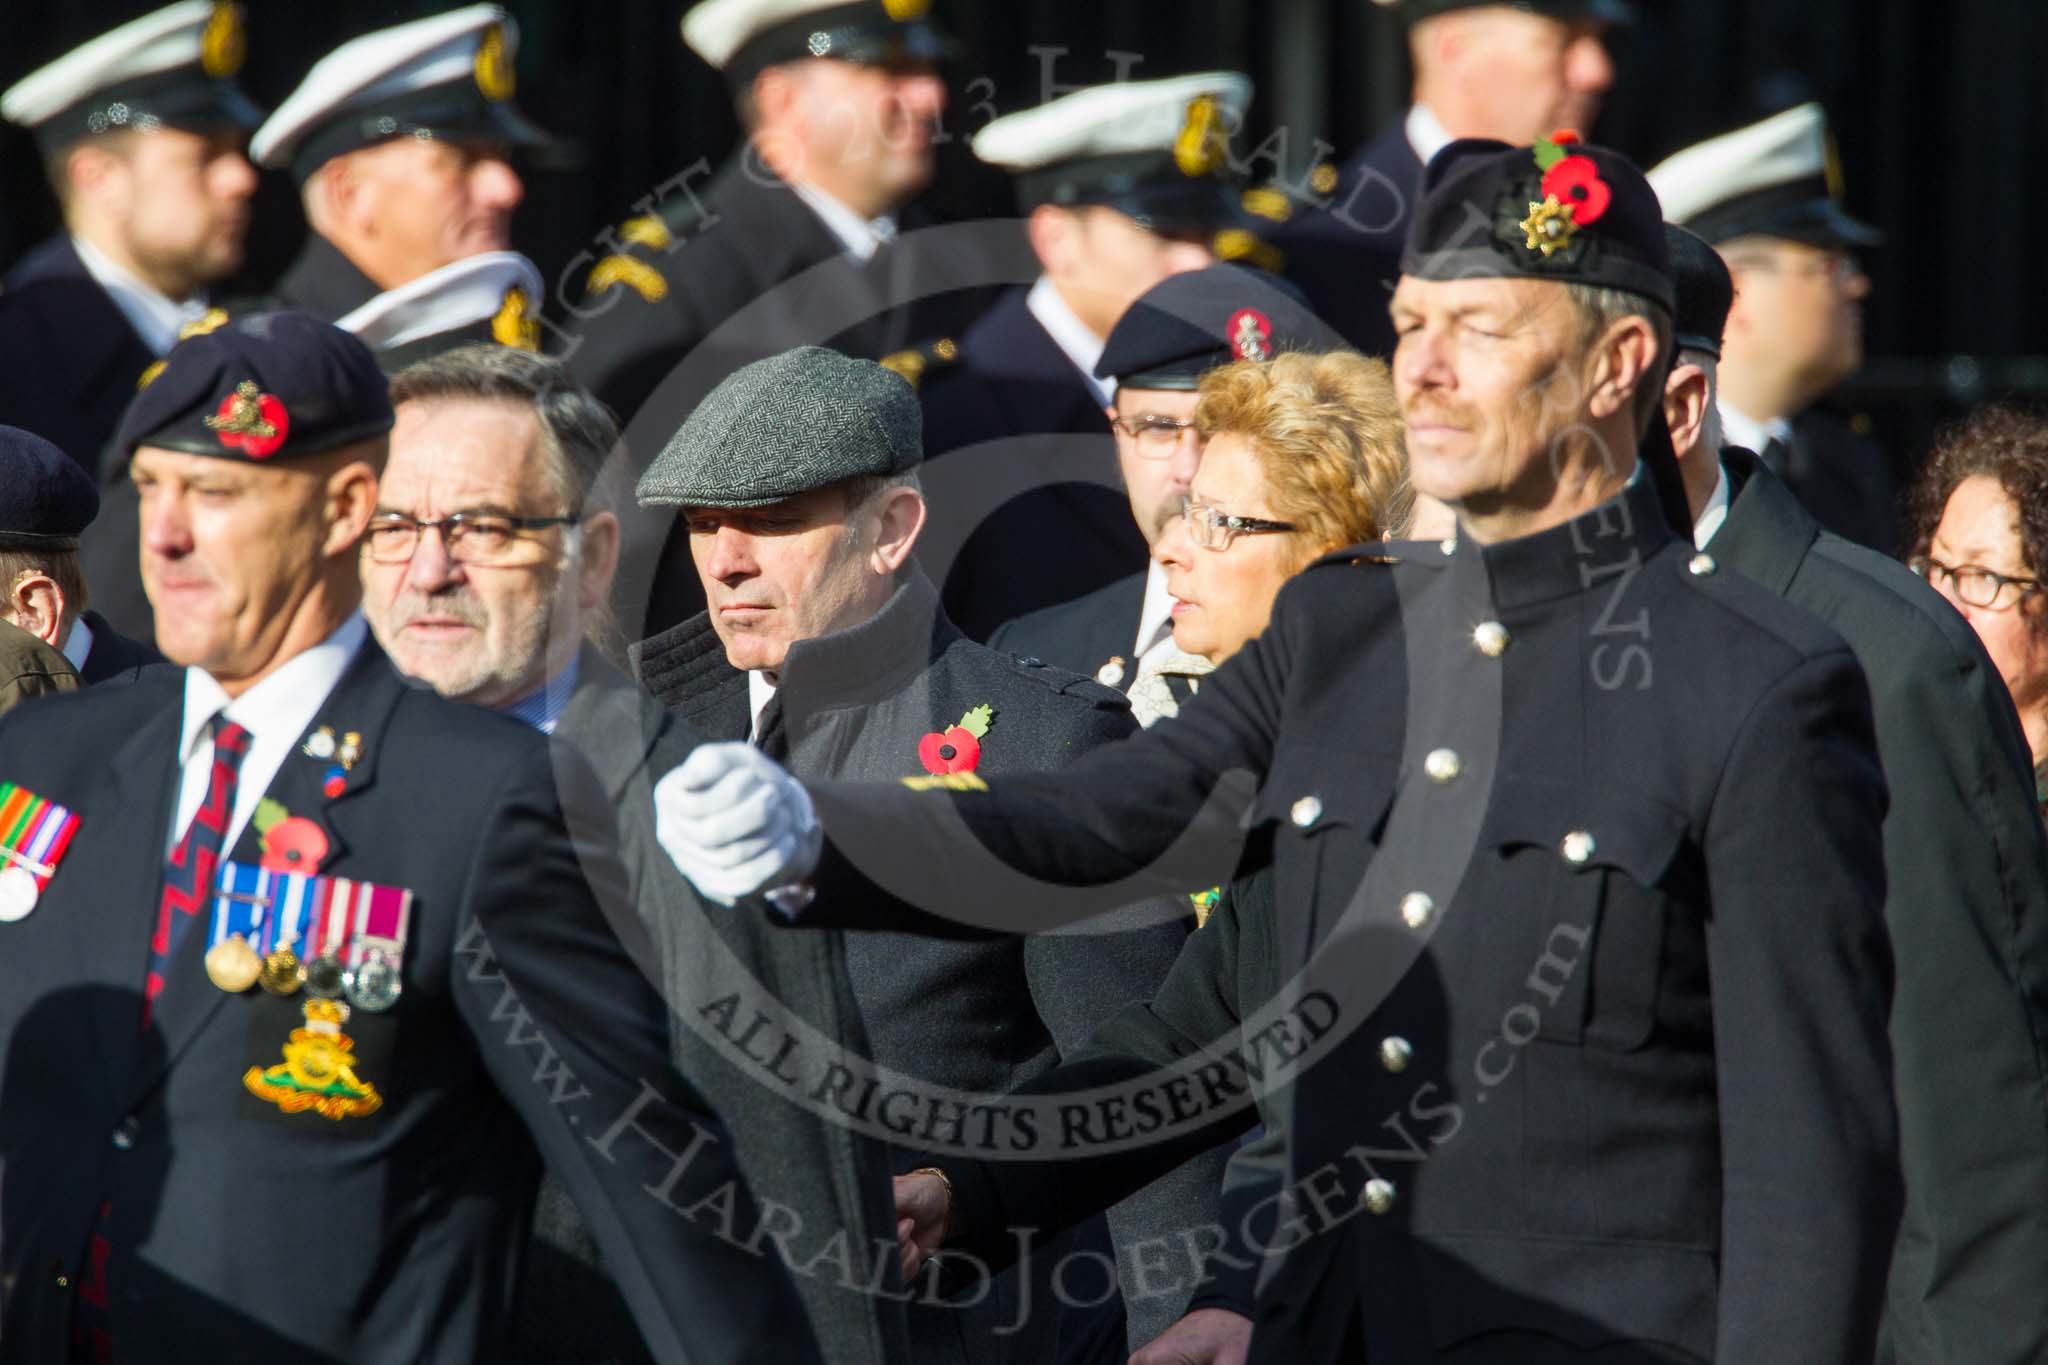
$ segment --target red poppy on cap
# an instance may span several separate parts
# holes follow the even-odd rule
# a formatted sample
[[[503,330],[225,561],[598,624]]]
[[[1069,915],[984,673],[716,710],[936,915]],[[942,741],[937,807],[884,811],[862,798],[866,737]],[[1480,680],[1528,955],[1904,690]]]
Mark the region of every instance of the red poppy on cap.
[[[1233,314],[1228,325],[1228,338],[1233,355],[1240,361],[1262,362],[1272,358],[1271,342],[1273,327],[1269,318],[1258,310],[1247,308]]]
[[[1572,211],[1573,219],[1579,226],[1589,226],[1605,214],[1611,201],[1611,188],[1600,179],[1597,165],[1589,156],[1573,155],[1561,159],[1544,174],[1541,189],[1544,195],[1553,196]]]
[[[289,414],[281,400],[272,394],[260,392],[253,381],[244,381],[221,401],[214,415],[204,418],[205,425],[214,430],[222,446],[241,449],[252,458],[261,459],[281,449],[289,430]]]

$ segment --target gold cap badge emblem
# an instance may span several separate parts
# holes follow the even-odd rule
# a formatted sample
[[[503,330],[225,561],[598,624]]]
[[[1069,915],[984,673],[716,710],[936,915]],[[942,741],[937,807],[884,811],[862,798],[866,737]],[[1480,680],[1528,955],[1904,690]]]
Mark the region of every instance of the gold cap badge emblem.
[[[530,315],[526,291],[515,286],[507,289],[500,309],[493,318],[491,325],[493,337],[499,344],[520,350],[535,351],[539,350],[540,332],[539,321]]]
[[[924,17],[931,9],[931,0],[883,0],[883,7],[889,18],[900,23],[910,22]]]
[[[1228,150],[1227,136],[1218,119],[1218,105],[1213,95],[1203,94],[1190,101],[1182,129],[1175,142],[1174,155],[1176,164],[1185,176],[1195,178],[1212,175],[1227,160]]]
[[[485,30],[476,53],[474,71],[477,86],[486,99],[494,102],[509,99],[515,93],[516,79],[514,64],[508,51],[502,26],[494,23]]]
[[[201,35],[201,66],[206,75],[215,79],[226,79],[235,75],[243,65],[246,55],[246,40],[241,5],[231,3],[216,3]]]

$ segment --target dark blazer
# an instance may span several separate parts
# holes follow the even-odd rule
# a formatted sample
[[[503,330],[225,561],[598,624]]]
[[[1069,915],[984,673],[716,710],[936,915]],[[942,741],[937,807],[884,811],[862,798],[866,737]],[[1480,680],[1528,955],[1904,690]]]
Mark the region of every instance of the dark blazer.
[[[362,1077],[382,1092],[383,1108],[363,1118],[288,1115],[244,1092],[245,1069],[276,1065],[304,1000],[218,991],[203,972],[204,932],[187,933],[146,1031],[136,1028],[175,792],[184,673],[155,668],[129,687],[90,690],[0,723],[0,773],[82,816],[76,838],[33,914],[5,927],[0,967],[0,1251],[8,1361],[61,1363],[87,1239],[103,1199],[113,1216],[112,1331],[118,1350],[163,1362],[249,1360],[463,1363],[501,1356],[541,1155],[586,1211],[656,1359],[817,1359],[785,1271],[682,1211],[730,1201],[736,1227],[756,1219],[720,1119],[669,1066],[663,1008],[604,925],[591,888],[620,878],[616,855],[601,845],[571,846],[563,808],[600,803],[585,765],[522,726],[407,685],[367,642],[315,719],[362,735],[363,753],[332,800],[321,793],[325,764],[292,751],[266,794],[328,834],[321,872],[406,887],[416,893],[401,998],[388,1013],[355,1012],[345,1024]],[[261,856],[253,828],[233,850],[245,862]]]
[[[79,675],[86,685],[97,684],[119,675],[165,661],[154,646],[119,634],[98,611],[88,610],[80,618],[92,632],[92,641]]]
[[[928,241],[916,237],[917,216],[906,212],[903,235],[862,264],[849,259],[840,241],[794,191],[743,149],[707,183],[666,193],[627,242],[610,235],[613,251],[590,270],[591,289],[549,332],[549,348],[618,415],[627,442],[643,469],[717,383],[745,363],[804,344],[826,344],[856,357],[879,360],[923,338],[951,333],[984,306],[994,284],[1025,277],[1037,268],[1020,231],[1009,225],[978,225],[967,234]],[[669,629],[704,610],[703,595],[682,536],[667,517],[649,524],[627,523],[628,558],[639,540],[657,539],[661,545],[644,623],[647,636]]]
[[[325,321],[335,322],[384,291],[319,232],[309,230],[300,252],[267,297],[247,301],[233,311],[290,310],[304,312]]]
[[[1882,915],[1884,787],[1863,676],[1847,646],[1809,616],[1672,539],[1647,480],[1566,525],[1507,543],[1363,547],[1326,558],[1285,585],[1268,630],[1213,674],[1179,715],[1055,774],[999,778],[962,794],[811,783],[830,840],[804,920],[948,927],[874,888],[933,890],[972,876],[974,923],[1052,924],[1152,884],[1199,886],[1271,869],[1270,942],[1229,970],[1183,955],[1190,1012],[1127,1011],[1111,1044],[1044,1085],[1133,1084],[1157,1058],[1226,1039],[1212,1094],[1180,1092],[1189,1121],[1253,1094],[1282,1151],[1293,1216],[1260,1275],[1252,1358],[1262,1362],[1354,1359],[1366,1342],[1374,1363],[1578,1359],[1610,1344],[1620,1360],[1856,1361],[1872,1354],[1900,1198],[1887,1026],[1892,966]],[[1180,1153],[1166,1142],[1100,1155],[1039,1149],[1059,1162],[949,1165],[975,1247],[1017,1219],[1058,1220],[1114,1196]],[[1246,979],[1290,1014],[1238,1032],[1231,1000]]]
[[[1849,643],[1869,679],[1879,747],[1893,801],[1886,823],[1887,919],[1899,969],[1892,1028],[1907,1200],[1889,1291],[1882,1360],[1927,1365],[2034,1361],[2048,1351],[2048,1159],[2048,1067],[2039,1048],[2048,1024],[2048,848],[2034,804],[2031,758],[2011,701],[1975,633],[1948,602],[1902,565],[1829,534],[1749,452],[1729,449],[1723,459],[1737,488],[1727,518],[1708,548],[1719,561],[1820,617]]]
[[[35,432],[59,446],[87,471],[96,473],[102,449],[112,437],[140,379],[155,358],[103,288],[88,274],[67,233],[60,232],[27,254],[0,284],[0,422]]]
[[[1387,306],[1400,273],[1401,255],[1424,167],[1407,138],[1404,119],[1397,119],[1338,168],[1335,188],[1325,197],[1297,208],[1288,221],[1271,226],[1264,234],[1284,254],[1283,273],[1301,287],[1320,317],[1337,329],[1356,349],[1385,358],[1391,355],[1394,337]]]
[[[1131,656],[1143,607],[1146,573],[1141,571],[1078,599],[1023,615],[1000,626],[989,639],[989,647],[1023,657],[1035,657],[1058,668],[1094,677],[1105,664],[1120,657],[1127,664],[1116,689],[1123,692],[1135,678],[1135,662]]]
[[[1081,373],[1028,309],[1024,288],[1011,290],[961,335],[955,363],[929,371],[920,387],[928,462],[923,478],[931,510],[929,528],[920,543],[920,561],[942,588],[947,613],[970,639],[985,640],[1006,620],[1074,599],[1125,576],[1147,551],[1121,487],[1113,435],[1101,405]]]
[[[908,1076],[980,1095],[997,1095],[1044,1071],[1127,1003],[1150,996],[1186,939],[1189,918],[1154,905],[1133,908],[1107,932],[942,942],[899,933],[859,933],[839,938],[839,953],[856,1007],[852,1032],[875,1061]],[[985,704],[995,717],[980,744],[980,773],[1057,770],[1135,728],[1124,699],[1090,681],[1043,665],[1026,665],[968,641],[943,617],[929,582],[913,574],[880,615],[853,630],[794,644],[780,673],[788,761],[798,773],[890,780],[924,774],[918,742]],[[916,1361],[1050,1361],[1055,1330],[1070,1334],[1091,1314],[1060,1311],[1050,1278],[1062,1255],[1076,1258],[1066,1271],[1074,1297],[1093,1299],[1081,1253],[1111,1250],[1099,1226],[1084,1226],[1068,1239],[1040,1247],[1028,1278],[1006,1273],[979,1307],[908,1306]],[[706,619],[641,645],[637,664],[649,689],[709,739],[745,739],[750,727],[746,675],[730,667]],[[1180,1250],[1179,1233],[1212,1220],[1221,1156],[1146,1190],[1109,1214],[1119,1251],[1151,1239]],[[1129,1302],[1132,1339],[1146,1341],[1178,1317],[1194,1275],[1191,1263],[1178,1266],[1179,1284]],[[885,1207],[864,1235],[893,1238],[893,1221]],[[893,1150],[914,1144],[909,1134],[883,1132]],[[1028,1317],[1021,1333],[993,1332]]]
[[[1784,482],[1826,531],[1885,555],[1897,553],[1900,542],[1899,492],[1887,452],[1875,441],[1856,433],[1840,413],[1819,405],[1793,418],[1791,449],[1774,451]]]

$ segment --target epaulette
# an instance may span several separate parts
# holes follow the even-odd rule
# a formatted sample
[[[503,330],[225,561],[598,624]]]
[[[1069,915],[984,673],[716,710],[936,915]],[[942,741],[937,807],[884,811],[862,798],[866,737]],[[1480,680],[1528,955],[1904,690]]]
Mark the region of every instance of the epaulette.
[[[958,363],[961,349],[953,338],[944,337],[900,350],[882,358],[878,363],[904,378],[914,390],[919,387],[927,372],[934,369],[944,369]]]
[[[1448,556],[1441,546],[1453,542],[1379,541],[1348,546],[1326,553],[1310,562],[1307,568],[1343,566],[1391,566],[1407,563],[1439,563]],[[1428,552],[1420,554],[1414,552],[1426,548]]]
[[[629,254],[634,247],[649,252],[665,253],[698,234],[712,221],[699,200],[689,195],[674,195],[655,206],[658,211],[629,218],[620,224],[614,238],[629,249],[602,257],[585,278],[585,297],[599,296],[622,284],[632,288],[645,301],[656,302],[669,293],[669,282],[657,266],[637,254]]]
[[[1279,248],[1249,229],[1234,227],[1220,230],[1213,236],[1211,249],[1217,260],[1224,262],[1241,262],[1273,274],[1280,274],[1285,264],[1285,257]]]
[[[1059,695],[1074,697],[1102,710],[1127,710],[1131,704],[1125,695],[1090,678],[1047,664],[1033,656],[1019,656],[995,651],[1014,672]]]
[[[215,307],[208,309],[198,318],[184,324],[179,329],[177,340],[181,341],[194,336],[203,335],[216,330],[230,321],[230,314],[222,308]],[[146,387],[155,380],[165,367],[167,360],[159,359],[149,364],[138,378],[136,387],[138,391]]]

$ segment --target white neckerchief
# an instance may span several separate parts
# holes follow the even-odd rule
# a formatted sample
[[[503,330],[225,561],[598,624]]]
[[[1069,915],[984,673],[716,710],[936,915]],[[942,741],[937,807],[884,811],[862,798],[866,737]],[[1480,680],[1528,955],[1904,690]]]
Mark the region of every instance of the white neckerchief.
[[[161,359],[176,344],[181,328],[203,316],[208,306],[203,292],[182,303],[172,301],[120,266],[82,237],[72,236],[72,243],[86,271],[105,291],[150,352]]]
[[[167,836],[167,849],[175,846],[203,802],[211,779],[214,744],[207,724],[218,714],[250,731],[251,741],[239,770],[235,804],[223,839],[222,850],[231,850],[282,765],[360,649],[368,633],[361,612],[353,614],[323,641],[292,658],[239,696],[230,699],[215,679],[197,667],[186,668],[182,735],[179,750],[182,774],[175,816]]]
[[[1789,448],[1792,442],[1793,434],[1790,423],[1781,417],[1767,422],[1760,422],[1735,409],[1724,401],[1717,405],[1723,429],[1723,444],[1743,447],[1761,456],[1771,440],[1775,438]]]
[[[1133,656],[1140,659],[1158,646],[1161,639],[1171,640],[1171,610],[1175,600],[1167,589],[1165,570],[1154,560],[1148,566],[1142,605],[1133,647]]]
[[[1716,462],[1717,479],[1715,486],[1693,528],[1693,536],[1696,549],[1704,550],[1726,520],[1730,507],[1732,490],[1725,466]]]
[[[762,717],[777,691],[777,684],[769,679],[765,673],[759,670],[752,670],[748,672],[749,701],[752,718],[749,735],[749,743],[758,743]]]
[[[1098,336],[1078,317],[1060,294],[1049,276],[1041,275],[1028,292],[1025,304],[1056,345],[1081,374],[1100,406],[1106,408],[1112,405],[1115,389],[1114,381],[1099,380],[1093,372],[1105,348],[1105,339]]]
[[[791,188],[820,218],[852,258],[863,263],[871,259],[881,246],[896,235],[896,222],[887,215],[870,220],[863,218],[828,193],[809,185],[791,182]]]
[[[1419,102],[1410,107],[1403,129],[1407,140],[1423,165],[1427,166],[1434,157],[1455,139],[1432,110]]]
[[[93,632],[81,616],[73,621],[70,633],[60,651],[76,670],[82,671],[93,640]]]

